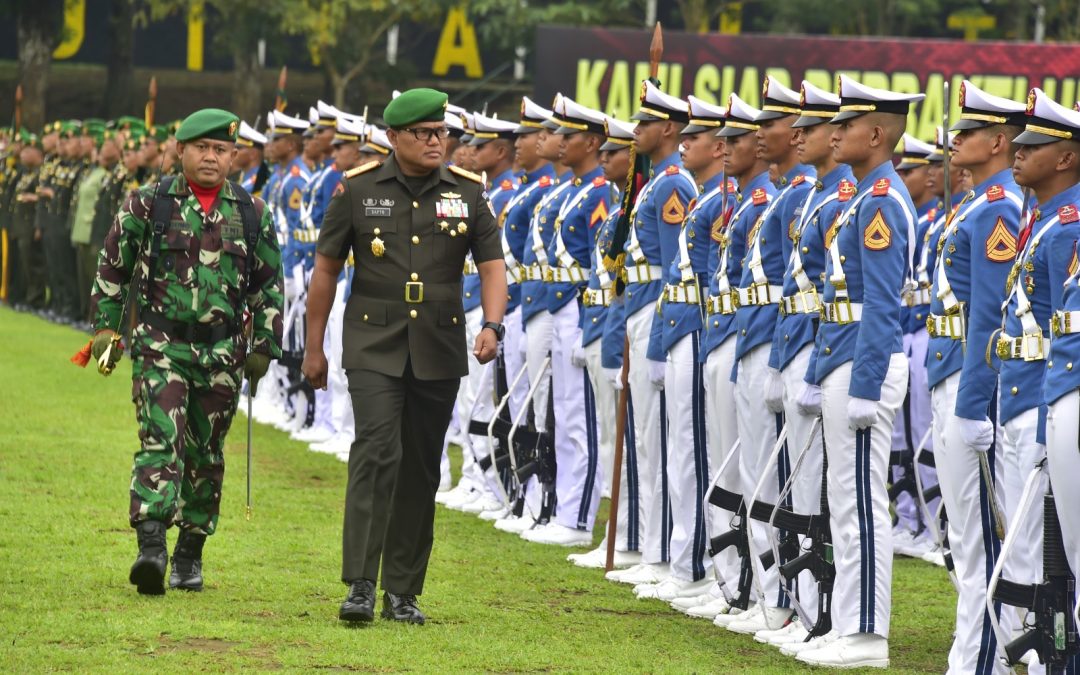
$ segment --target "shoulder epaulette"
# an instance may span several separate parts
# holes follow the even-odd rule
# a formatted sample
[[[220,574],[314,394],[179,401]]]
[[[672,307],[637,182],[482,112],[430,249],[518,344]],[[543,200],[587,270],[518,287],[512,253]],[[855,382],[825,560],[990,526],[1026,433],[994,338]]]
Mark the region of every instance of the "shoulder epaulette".
[[[673,164],[667,167],[665,171],[666,175],[674,175],[679,173],[679,167]]]
[[[1001,199],[1005,197],[1005,192],[1003,186],[998,183],[987,188],[986,193],[987,201],[993,202]]]
[[[380,162],[376,161],[371,161],[344,172],[344,176],[346,179],[354,177],[362,174],[381,166]]]
[[[481,176],[469,171],[463,169],[454,165],[451,165],[447,167],[451,172],[475,182],[479,184],[484,184]]]

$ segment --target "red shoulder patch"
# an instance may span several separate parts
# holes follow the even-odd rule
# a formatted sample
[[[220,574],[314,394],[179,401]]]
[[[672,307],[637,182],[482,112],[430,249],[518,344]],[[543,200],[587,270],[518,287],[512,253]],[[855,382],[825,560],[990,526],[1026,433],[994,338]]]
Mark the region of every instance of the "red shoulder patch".
[[[539,187],[547,187],[551,185],[552,181],[549,176],[545,175],[540,178],[538,182]]]
[[[800,175],[791,181],[791,186],[796,186],[804,182],[806,178],[805,175]]]
[[[665,171],[665,175],[674,175],[679,173],[679,167],[676,165],[670,165]]]
[[[733,179],[728,179],[727,184],[727,194],[734,194],[738,192],[735,180]]]
[[[293,176],[299,176],[301,172],[299,166],[295,165],[293,165],[290,170],[290,174]]]
[[[345,192],[344,182],[339,182],[333,191],[332,198],[336,197],[341,194]]]
[[[1060,207],[1058,210],[1058,214],[1059,222],[1063,224],[1076,222],[1080,221],[1080,214],[1075,205],[1070,204]]]
[[[936,221],[937,213],[937,208],[931,208],[927,213],[927,218],[928,222],[932,223]]]
[[[881,178],[873,185],[872,192],[872,196],[883,196],[887,195],[890,187],[890,180],[887,178]]]
[[[987,201],[992,202],[997,201],[1005,197],[1005,192],[1003,186],[999,184],[989,186],[986,191]]]
[[[857,191],[855,184],[845,179],[842,179],[839,184],[838,191],[838,201],[843,202],[849,201],[853,198]]]
[[[509,179],[504,179],[500,184],[500,188],[503,190],[511,190],[513,187],[513,182]]]
[[[752,201],[754,205],[759,205],[763,204],[767,202],[767,194],[764,188],[754,188],[751,195]]]
[[[592,183],[594,187],[601,187],[606,184],[606,180],[603,176],[599,176],[594,179]]]

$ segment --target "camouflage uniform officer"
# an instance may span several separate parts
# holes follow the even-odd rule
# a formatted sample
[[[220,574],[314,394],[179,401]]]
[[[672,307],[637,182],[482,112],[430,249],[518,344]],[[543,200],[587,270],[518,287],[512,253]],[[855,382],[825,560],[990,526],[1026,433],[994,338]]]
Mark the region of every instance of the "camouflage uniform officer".
[[[135,455],[130,492],[130,522],[137,531],[140,551],[129,577],[140,593],[163,594],[167,527],[175,523],[181,529],[173,554],[170,587],[192,590],[202,589],[201,556],[204,539],[216,530],[224,469],[223,443],[238,403],[241,379],[247,375],[254,390],[272,358],[280,356],[282,300],[279,251],[270,210],[224,179],[234,154],[238,118],[224,110],[204,109],[190,115],[176,134],[184,171],[161,186],[148,184],[129,194],[106,237],[91,297],[96,332],[91,349],[95,359],[101,358],[121,326],[127,292],[136,293],[132,312],[137,314],[132,338],[133,390],[141,447]],[[241,321],[245,308],[251,312],[253,324],[250,345]],[[161,231],[154,228],[154,222],[168,223]]]
[[[479,176],[455,167],[444,167],[446,94],[429,89],[413,89],[393,100],[383,112],[394,151],[383,164],[367,163],[346,172],[323,220],[308,297],[307,338],[303,370],[313,387],[325,389],[328,367],[323,349],[325,328],[341,270],[351,252],[356,268],[344,315],[342,363],[348,378],[355,423],[355,440],[351,446],[345,508],[342,580],[352,585],[338,616],[347,621],[370,621],[374,618],[375,582],[382,566],[383,616],[397,621],[424,623],[415,599],[422,591],[433,539],[434,497],[440,482],[440,458],[461,378],[468,373],[462,283],[465,256],[470,251],[481,279],[481,300],[485,321],[476,338],[473,354],[482,365],[496,356],[507,299],[506,271],[498,227]]]

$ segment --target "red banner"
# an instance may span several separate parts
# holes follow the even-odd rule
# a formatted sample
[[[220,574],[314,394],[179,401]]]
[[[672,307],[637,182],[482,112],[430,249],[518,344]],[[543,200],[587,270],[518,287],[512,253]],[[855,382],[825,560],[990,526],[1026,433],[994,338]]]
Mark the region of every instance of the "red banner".
[[[925,92],[928,98],[910,114],[907,130],[919,138],[932,139],[934,126],[941,124],[943,81],[950,78],[955,120],[959,83],[966,78],[990,93],[1024,102],[1029,88],[1038,86],[1070,108],[1077,99],[1077,77],[1080,73],[1080,45],[1050,45],[1008,42],[975,42],[886,38],[842,38],[799,36],[694,34],[670,31],[664,34],[665,49],[658,77],[665,92],[681,97],[692,94],[707,101],[723,104],[732,91],[754,106],[760,105],[761,81],[766,74],[796,90],[803,79],[834,91],[837,74],[844,73],[870,86],[914,93]],[[544,26],[537,29],[535,93],[539,101],[548,102],[559,91],[583,104],[624,119],[637,110],[640,81],[648,76],[648,51],[651,31]]]

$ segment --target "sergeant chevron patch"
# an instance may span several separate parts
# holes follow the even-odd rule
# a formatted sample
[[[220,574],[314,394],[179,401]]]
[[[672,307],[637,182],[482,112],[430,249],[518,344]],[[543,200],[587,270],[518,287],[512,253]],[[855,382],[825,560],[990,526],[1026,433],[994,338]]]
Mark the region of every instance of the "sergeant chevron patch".
[[[1017,242],[1015,237],[1009,230],[1002,217],[998,217],[995,225],[985,243],[985,250],[986,258],[992,262],[1009,262],[1015,258],[1017,250]]]
[[[673,191],[667,201],[663,204],[662,211],[662,218],[665,223],[670,224],[682,224],[685,217],[685,207],[679,197],[677,192]]]
[[[867,227],[864,232],[864,245],[866,249],[873,251],[880,251],[888,248],[891,244],[891,231],[882,214],[881,209],[878,209],[875,215]]]

